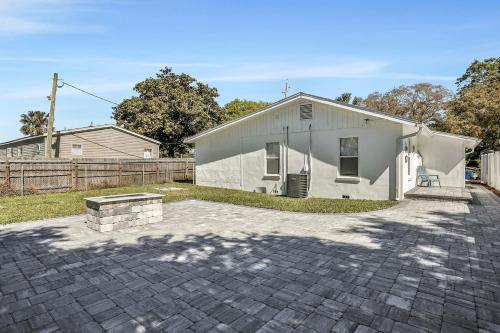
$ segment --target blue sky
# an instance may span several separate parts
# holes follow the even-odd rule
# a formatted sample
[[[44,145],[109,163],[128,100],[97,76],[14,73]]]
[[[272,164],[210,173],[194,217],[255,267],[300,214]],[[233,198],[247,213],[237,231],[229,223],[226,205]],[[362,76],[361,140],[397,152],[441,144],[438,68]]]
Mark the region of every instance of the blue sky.
[[[345,91],[364,97],[374,91],[386,91],[397,85],[421,82],[431,82],[455,89],[454,81],[473,60],[500,55],[500,1],[230,1],[66,0],[0,0],[0,142],[19,137],[19,115],[29,110],[49,111],[49,103],[46,97],[50,91],[52,73],[56,71],[66,81],[117,102],[132,95],[134,83],[154,75],[160,67],[171,66],[175,72],[185,72],[217,88],[220,94],[219,103],[223,104],[234,98],[240,98],[274,101],[281,98],[285,77],[290,79],[291,93],[302,91],[333,98]],[[111,118],[111,105],[65,87],[58,91],[55,128],[61,129],[113,122]]]

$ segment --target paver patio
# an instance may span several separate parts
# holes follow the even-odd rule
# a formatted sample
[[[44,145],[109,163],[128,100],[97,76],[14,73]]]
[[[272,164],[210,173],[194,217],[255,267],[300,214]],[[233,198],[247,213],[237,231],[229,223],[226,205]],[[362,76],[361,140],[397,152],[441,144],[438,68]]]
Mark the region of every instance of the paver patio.
[[[471,190],[481,204],[469,205],[465,203],[409,200],[391,209],[363,214],[325,215],[290,213],[198,201],[186,201],[164,205],[165,222],[109,233],[99,233],[84,227],[81,216],[0,226],[0,332],[37,331],[140,332],[149,331],[184,332],[430,332],[500,332],[500,199],[477,185]]]

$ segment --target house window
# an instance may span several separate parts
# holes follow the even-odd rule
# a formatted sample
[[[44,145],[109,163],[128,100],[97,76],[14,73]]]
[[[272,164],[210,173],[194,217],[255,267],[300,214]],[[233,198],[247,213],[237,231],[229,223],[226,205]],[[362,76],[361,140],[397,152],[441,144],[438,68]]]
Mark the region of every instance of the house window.
[[[308,120],[312,119],[312,104],[302,104],[304,105],[300,105],[300,120]]]
[[[37,144],[37,152],[40,153],[42,148],[41,144]]]
[[[269,143],[266,143],[266,174],[271,175],[279,175],[280,161],[280,146],[279,142],[273,142]]]
[[[23,153],[23,147],[21,146],[22,147],[18,147],[17,151],[17,155],[20,157],[22,157]]]
[[[12,148],[7,148],[6,154],[7,152],[7,157],[12,157]]]
[[[74,155],[82,155],[82,145],[80,144],[72,144],[71,150],[71,154]]]
[[[151,148],[148,148],[144,149],[144,158],[147,159],[151,159],[153,157],[153,153]]]
[[[348,138],[340,138],[340,176],[358,176],[358,137],[352,137]]]

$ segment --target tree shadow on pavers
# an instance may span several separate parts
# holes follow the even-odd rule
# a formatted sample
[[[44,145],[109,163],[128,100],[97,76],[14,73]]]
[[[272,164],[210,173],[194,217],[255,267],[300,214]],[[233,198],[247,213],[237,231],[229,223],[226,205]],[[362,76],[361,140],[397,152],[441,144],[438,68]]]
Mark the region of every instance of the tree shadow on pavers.
[[[323,332],[337,330],[353,331],[359,325],[370,326],[380,331],[396,327],[403,331],[411,329],[408,325],[428,330],[461,327],[477,330],[479,325],[493,325],[500,317],[499,288],[497,279],[478,279],[473,272],[484,261],[495,260],[477,244],[468,243],[469,230],[458,221],[463,221],[463,215],[454,216],[446,214],[425,226],[412,225],[383,218],[362,218],[362,226],[347,227],[341,232],[353,236],[365,236],[370,241],[364,244],[274,233],[263,235],[247,233],[239,237],[225,237],[215,234],[191,235],[179,240],[168,234],[161,237],[140,237],[135,244],[120,244],[111,241],[72,249],[60,245],[72,242],[64,227],[44,227],[23,231],[0,230],[0,331],[38,331],[52,328],[64,331],[93,330],[108,330],[114,332],[167,331],[225,331],[256,332],[296,331]]]

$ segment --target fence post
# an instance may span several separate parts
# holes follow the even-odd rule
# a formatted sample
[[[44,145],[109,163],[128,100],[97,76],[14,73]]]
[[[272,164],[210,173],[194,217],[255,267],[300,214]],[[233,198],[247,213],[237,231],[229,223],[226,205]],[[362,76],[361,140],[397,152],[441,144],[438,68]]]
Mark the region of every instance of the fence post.
[[[143,162],[142,167],[142,185],[146,184],[145,183],[145,166]]]
[[[156,182],[157,184],[160,183],[160,163],[161,162],[157,161],[156,166]]]
[[[21,164],[21,196],[24,196],[24,164]]]
[[[84,171],[85,175],[84,174],[85,178],[84,176],[85,189],[87,192],[88,188],[88,166],[89,165],[85,164],[85,173]]]
[[[5,168],[5,182],[6,186],[10,189],[11,184],[10,173],[10,163],[9,159],[6,159]]]
[[[118,173],[118,186],[121,186],[122,182],[122,171],[123,167],[122,162],[123,161],[119,160]]]
[[[188,172],[188,162],[186,159],[185,163],[184,174],[184,180],[187,180],[188,176],[187,178]]]
[[[78,161],[76,160],[72,160],[71,163],[71,167],[72,185],[72,190],[76,190],[78,186]]]
[[[169,167],[169,161],[167,160],[166,159],[165,175],[165,182],[170,182]]]

